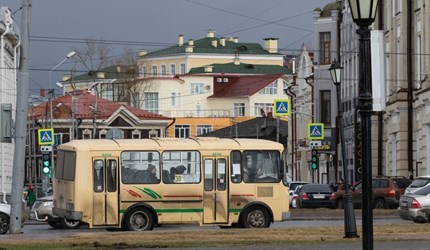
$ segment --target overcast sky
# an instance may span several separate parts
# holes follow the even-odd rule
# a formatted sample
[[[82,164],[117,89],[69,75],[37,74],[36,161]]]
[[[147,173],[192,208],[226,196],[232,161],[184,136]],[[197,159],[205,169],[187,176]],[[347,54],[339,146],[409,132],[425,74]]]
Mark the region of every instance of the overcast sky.
[[[91,38],[98,40],[102,39],[111,42],[112,56],[121,56],[126,46],[136,52],[140,49],[146,49],[150,51],[175,45],[178,40],[178,35],[183,34],[184,40],[204,38],[209,29],[216,30],[216,37],[227,36],[238,37],[240,42],[256,42],[262,44],[262,39],[269,37],[279,38],[279,45],[280,53],[296,54],[302,43],[307,43],[313,45],[314,36],[313,11],[316,7],[322,8],[328,3],[335,0],[33,0],[31,13],[30,44],[30,94],[38,94],[38,88],[49,88],[49,71],[64,59],[67,54],[74,48],[82,48],[84,39]],[[0,0],[0,5],[9,7],[14,14],[15,21],[21,26],[21,5],[23,0]],[[61,76],[68,73],[74,65],[74,61],[68,60],[52,73],[52,86],[57,81],[61,80]]]

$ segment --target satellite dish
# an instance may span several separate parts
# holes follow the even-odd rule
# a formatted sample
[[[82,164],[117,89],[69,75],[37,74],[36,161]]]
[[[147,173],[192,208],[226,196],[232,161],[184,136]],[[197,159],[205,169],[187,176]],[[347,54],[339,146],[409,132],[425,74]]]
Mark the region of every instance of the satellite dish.
[[[106,138],[109,139],[123,139],[123,135],[120,129],[116,128],[113,128],[109,129],[106,133]]]

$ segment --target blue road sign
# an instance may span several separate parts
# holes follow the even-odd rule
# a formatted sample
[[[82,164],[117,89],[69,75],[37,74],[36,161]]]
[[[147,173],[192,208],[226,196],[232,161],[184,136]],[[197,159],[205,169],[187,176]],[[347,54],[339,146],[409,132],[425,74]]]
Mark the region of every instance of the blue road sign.
[[[48,129],[38,129],[38,141],[39,145],[50,145],[54,144],[54,129],[50,128]]]
[[[275,99],[274,102],[274,112],[273,110],[274,116],[289,116],[291,111],[290,106],[290,99]]]
[[[308,139],[310,140],[314,140],[318,139],[319,140],[323,140],[324,138],[324,124],[322,123],[308,123]]]

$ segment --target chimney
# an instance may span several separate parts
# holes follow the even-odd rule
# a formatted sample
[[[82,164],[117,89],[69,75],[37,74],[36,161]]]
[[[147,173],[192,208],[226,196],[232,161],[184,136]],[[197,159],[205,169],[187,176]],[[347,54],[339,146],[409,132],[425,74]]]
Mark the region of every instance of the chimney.
[[[217,40],[212,40],[212,46],[216,48],[217,46]]]
[[[178,41],[178,46],[183,46],[184,42],[184,38],[182,34],[180,36],[179,34]]]
[[[278,38],[265,38],[264,41],[264,49],[268,51],[270,53],[278,53]]]
[[[239,41],[238,37],[233,37],[233,41],[234,43],[238,43]]]
[[[120,73],[121,71],[121,66],[117,65],[116,70],[117,73]]]
[[[41,89],[40,89],[39,93],[40,97],[45,97],[45,89],[43,88]]]
[[[204,67],[204,71],[205,73],[209,73],[213,72],[213,66],[207,65],[209,66],[206,66]]]
[[[194,44],[194,40],[193,39],[189,39],[188,44],[189,46],[193,46]]]
[[[141,49],[140,51],[139,49],[138,56],[141,57],[142,57],[146,55],[147,54],[147,50],[145,49]]]
[[[225,39],[226,41],[225,37],[221,37],[223,38],[220,38],[219,42],[221,46],[225,46]]]
[[[210,38],[214,38],[215,36],[215,31],[211,29],[209,29],[207,33],[207,37]]]
[[[68,74],[64,74],[62,78],[62,81],[66,81],[70,80],[70,75]]]

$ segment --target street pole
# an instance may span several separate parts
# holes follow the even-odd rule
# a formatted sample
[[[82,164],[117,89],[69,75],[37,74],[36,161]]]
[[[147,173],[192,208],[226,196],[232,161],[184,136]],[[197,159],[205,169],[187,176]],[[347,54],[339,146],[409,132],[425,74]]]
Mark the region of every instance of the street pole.
[[[371,71],[371,64],[370,57],[371,53],[370,38],[370,29],[366,26],[360,26],[356,33],[359,35],[359,63],[360,67],[359,74],[359,88],[360,92],[359,97],[359,111],[361,118],[361,124],[362,138],[361,142],[362,148],[362,182],[363,192],[362,196],[363,204],[362,214],[363,232],[363,249],[373,249],[373,215],[372,192],[372,168],[371,145],[371,120],[373,100],[371,90],[372,86]]]
[[[344,185],[345,191],[343,199],[344,199],[344,218],[345,238],[356,238],[358,237],[352,196],[349,183],[350,180],[346,157],[346,151],[344,133],[343,110],[341,103],[340,86],[343,74],[343,69],[337,61],[334,61],[329,69],[331,76],[336,88],[337,99],[338,113],[338,124],[341,146],[341,151],[342,163],[344,175]]]
[[[21,42],[21,68],[19,72],[19,86],[17,90],[15,134],[15,149],[13,165],[11,204],[10,229],[9,232],[12,234],[18,234],[22,233],[23,199],[23,191],[25,171],[25,149],[26,129],[28,109],[29,83],[29,61],[30,21],[32,1],[30,0],[22,0],[22,19]]]

